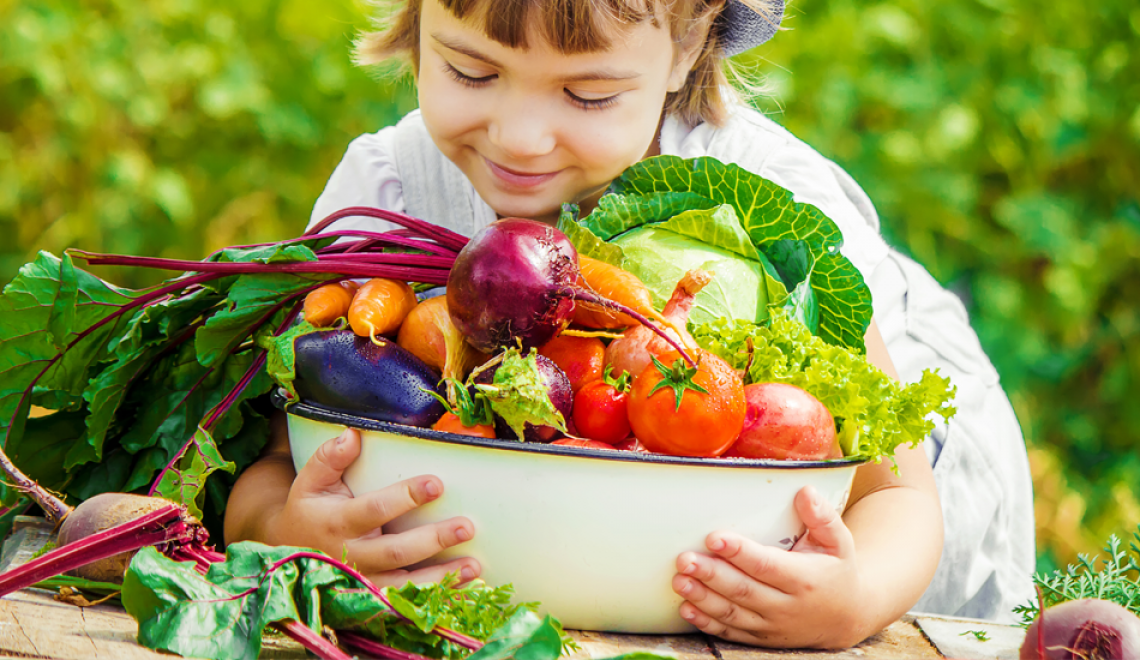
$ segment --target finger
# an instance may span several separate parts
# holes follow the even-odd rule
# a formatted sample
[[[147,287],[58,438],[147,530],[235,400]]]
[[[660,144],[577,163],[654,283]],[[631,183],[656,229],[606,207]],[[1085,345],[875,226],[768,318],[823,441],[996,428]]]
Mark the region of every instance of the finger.
[[[677,565],[679,573],[699,581],[706,587],[726,599],[755,612],[771,611],[787,601],[789,596],[780,590],[772,586],[745,574],[738,568],[724,560],[718,558],[685,551],[678,558]]]
[[[302,468],[295,479],[290,492],[301,496],[322,494],[339,486],[343,487],[341,479],[344,471],[360,454],[360,436],[358,430],[347,428],[341,435],[322,444]]]
[[[749,630],[757,630],[766,628],[768,623],[761,614],[729,600],[709,589],[700,581],[684,575],[675,575],[672,584],[675,592],[708,616],[727,625]]]
[[[840,557],[849,555],[854,552],[854,541],[850,531],[844,523],[840,514],[833,506],[822,498],[814,487],[806,486],[798,492],[794,500],[794,505],[798,514],[806,527],[806,532],[792,548],[792,552],[814,552]]]
[[[761,630],[754,633],[745,631],[726,624],[704,613],[690,602],[686,601],[681,605],[679,610],[682,617],[703,632],[710,635],[736,642],[753,646],[771,646],[765,639]]]
[[[462,585],[478,577],[481,573],[481,565],[475,559],[467,557],[454,560],[448,562],[411,571],[400,569],[366,576],[381,588],[388,586],[401,587],[410,582],[416,585],[442,582],[450,573],[457,576],[459,580],[456,586]]]
[[[442,551],[471,539],[474,535],[474,526],[468,518],[458,517],[449,520],[417,527],[397,534],[385,534],[379,537],[349,540],[346,544],[350,556],[364,573],[376,573],[402,568],[430,558]]]
[[[799,559],[785,550],[771,546],[766,546],[732,532],[713,532],[706,537],[706,547],[717,556],[730,563],[746,575],[779,591],[786,593],[793,593],[803,581],[803,568]]]
[[[346,536],[355,537],[378,534],[381,526],[410,511],[426,503],[437,499],[443,492],[442,482],[434,476],[426,475],[403,480],[379,490],[365,493],[345,502],[343,513]]]

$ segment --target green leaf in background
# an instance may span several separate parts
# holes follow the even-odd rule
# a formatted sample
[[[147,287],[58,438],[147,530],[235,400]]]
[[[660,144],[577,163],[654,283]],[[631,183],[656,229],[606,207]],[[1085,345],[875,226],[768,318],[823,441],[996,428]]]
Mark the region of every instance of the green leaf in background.
[[[259,344],[268,351],[266,365],[267,373],[286,390],[288,403],[300,400],[293,385],[296,378],[295,365],[295,342],[297,337],[320,330],[306,321],[302,320],[277,336],[269,335],[258,338]]]
[[[202,518],[201,502],[207,478],[215,471],[220,470],[233,474],[236,468],[235,464],[222,457],[211,434],[200,426],[191,440],[189,448],[172,468],[164,473],[155,491],[158,496],[186,505],[191,515],[198,519]]]
[[[289,295],[298,293],[318,282],[333,276],[312,279],[286,274],[265,274],[243,275],[226,291],[228,300],[224,308],[211,316],[204,326],[197,331],[195,341],[198,361],[205,367],[225,359],[238,343],[248,335],[250,326],[260,318],[270,319],[274,314],[281,315],[282,306]]]

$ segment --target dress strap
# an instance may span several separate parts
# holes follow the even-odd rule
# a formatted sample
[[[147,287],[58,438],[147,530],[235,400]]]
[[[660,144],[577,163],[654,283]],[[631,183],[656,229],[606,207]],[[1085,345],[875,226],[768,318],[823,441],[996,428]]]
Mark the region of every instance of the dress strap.
[[[394,155],[407,213],[465,235],[470,236],[496,218],[494,213],[477,194],[460,169],[442,154],[430,137],[419,111],[408,113],[396,126]]]

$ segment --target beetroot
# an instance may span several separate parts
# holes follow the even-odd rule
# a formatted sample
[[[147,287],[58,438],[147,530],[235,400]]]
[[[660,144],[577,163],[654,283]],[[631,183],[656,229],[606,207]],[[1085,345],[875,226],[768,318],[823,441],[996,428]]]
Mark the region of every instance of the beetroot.
[[[693,364],[684,347],[638,312],[578,286],[579,272],[577,252],[565,234],[553,227],[537,221],[519,218],[506,218],[492,223],[475,235],[455,258],[447,283],[447,304],[454,324],[475,348],[486,353],[495,353],[500,349],[518,347],[524,351],[544,345],[570,323],[576,300],[587,301],[628,315],[663,338]]]
[[[1030,625],[1020,651],[1020,660],[1120,660],[1140,658],[1140,618],[1122,606],[1112,602],[1098,599],[1081,599],[1058,604],[1048,608]]]
[[[551,402],[565,420],[570,420],[573,402],[573,391],[568,377],[553,361],[539,354],[534,354]],[[526,422],[523,440],[527,442],[549,443],[563,435],[559,430],[550,426],[535,426]],[[518,438],[516,434],[502,417],[496,414],[495,419],[496,436],[500,438]],[[500,363],[491,366],[475,375],[474,384],[491,384]]]

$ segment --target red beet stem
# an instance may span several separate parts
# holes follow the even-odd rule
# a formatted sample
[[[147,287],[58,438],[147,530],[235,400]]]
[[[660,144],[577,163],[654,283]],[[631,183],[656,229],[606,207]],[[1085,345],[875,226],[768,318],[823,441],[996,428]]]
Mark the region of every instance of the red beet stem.
[[[459,251],[466,245],[469,239],[457,233],[408,215],[383,209],[368,207],[348,207],[332,213],[305,232],[305,236],[317,235],[334,222],[343,218],[355,216],[372,217],[389,221],[409,229],[418,234],[432,239],[443,245]]]
[[[176,504],[170,504],[133,520],[115,526],[54,550],[0,575],[0,597],[49,578],[119,553],[166,543],[185,544],[199,542],[203,539],[203,530],[187,522],[183,516],[184,510]]]
[[[323,660],[352,660],[352,656],[349,655],[323,636],[318,634],[305,625],[295,620],[275,622],[272,626],[297,642]]]
[[[389,600],[377,586],[360,573],[350,566],[326,555],[315,552],[302,551],[288,555],[270,566],[265,573],[269,573],[287,563],[303,558],[317,560],[334,566],[362,583],[366,588],[386,605],[393,614],[402,620],[408,620],[394,608]],[[434,628],[433,633],[458,645],[476,651],[484,645],[479,640],[446,628]]]
[[[377,657],[389,660],[428,660],[425,656],[396,649],[355,633],[346,631],[338,631],[337,636],[340,641],[348,645]]]
[[[307,261],[267,264],[252,262],[215,262],[90,253],[75,250],[71,252],[93,265],[124,265],[176,271],[207,273],[219,273],[228,275],[260,273],[335,273],[353,276],[388,277],[394,278],[409,275],[403,279],[415,280],[415,276],[422,272],[429,275],[437,275],[441,269],[445,276],[454,261],[453,257],[404,253],[368,253],[363,257],[346,258],[342,255],[329,256],[315,261]],[[366,259],[368,263],[359,263]]]
[[[654,323],[638,312],[626,306],[603,297],[594,292],[572,285],[569,289],[572,297],[577,300],[581,300],[602,306],[625,314],[633,318],[662,338],[681,354],[690,365],[695,368],[696,363],[683,346]]]

